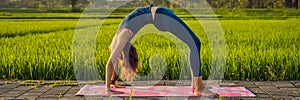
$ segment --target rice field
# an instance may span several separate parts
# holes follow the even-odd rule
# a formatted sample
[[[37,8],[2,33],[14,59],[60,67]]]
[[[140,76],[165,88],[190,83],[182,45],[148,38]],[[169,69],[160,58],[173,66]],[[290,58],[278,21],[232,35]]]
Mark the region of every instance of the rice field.
[[[300,44],[300,20],[296,19],[288,20],[220,20],[225,35],[227,52],[226,57],[226,69],[224,75],[224,79],[229,80],[300,80],[300,54],[299,50]],[[4,19],[0,21],[0,49],[0,75],[2,79],[21,79],[68,80],[75,79],[72,57],[72,45],[75,31],[78,20],[55,19],[49,20],[44,19],[36,20],[6,20]],[[148,34],[136,39],[133,44],[137,49],[139,55],[141,67],[138,70],[138,78],[143,79],[166,79],[173,80],[178,79],[181,69],[186,63],[182,64],[180,57],[181,52],[176,49],[176,45],[170,40],[162,35],[154,34]],[[108,47],[115,33],[121,19],[109,19],[105,20],[97,20],[96,22],[103,23],[101,29],[98,33],[95,51],[95,57],[97,70],[102,78],[105,74],[105,65],[110,53]],[[211,64],[211,54],[210,45],[203,30],[197,21],[193,20],[184,20],[197,35],[202,42],[201,54],[202,68],[204,79],[208,77]],[[78,30],[81,30],[96,27],[97,25],[88,25],[81,25]],[[184,78],[189,78],[190,72],[186,71]],[[154,27],[150,25],[146,27]]]

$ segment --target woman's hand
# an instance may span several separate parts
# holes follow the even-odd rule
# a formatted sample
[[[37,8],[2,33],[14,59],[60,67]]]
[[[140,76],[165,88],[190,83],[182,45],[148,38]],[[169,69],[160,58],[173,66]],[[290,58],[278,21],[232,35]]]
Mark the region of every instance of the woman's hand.
[[[108,87],[106,87],[106,94],[110,95],[111,94],[124,94],[124,92],[113,90],[112,90]]]
[[[115,88],[117,87],[113,84],[110,84],[110,88]]]
[[[110,88],[125,88],[125,86],[120,86],[115,83],[114,84],[110,84]]]

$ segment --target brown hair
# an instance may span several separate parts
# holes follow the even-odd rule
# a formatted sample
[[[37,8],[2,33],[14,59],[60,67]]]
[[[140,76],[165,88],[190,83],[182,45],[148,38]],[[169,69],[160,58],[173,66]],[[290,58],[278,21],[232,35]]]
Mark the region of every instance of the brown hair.
[[[121,59],[120,60],[121,64],[121,68],[120,79],[128,81],[132,81],[134,79],[135,73],[136,73],[139,66],[139,64],[138,55],[135,47],[130,43],[128,43],[125,47],[121,55]]]

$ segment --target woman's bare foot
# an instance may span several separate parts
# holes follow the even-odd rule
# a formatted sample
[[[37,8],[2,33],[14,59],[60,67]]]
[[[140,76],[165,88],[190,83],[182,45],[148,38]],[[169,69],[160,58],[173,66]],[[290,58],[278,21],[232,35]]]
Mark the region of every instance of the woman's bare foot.
[[[195,87],[193,88],[195,88],[194,91],[194,95],[201,95],[204,91],[205,86],[204,85],[202,78],[202,76],[198,77],[192,77],[194,78],[193,81],[195,83],[193,83]]]

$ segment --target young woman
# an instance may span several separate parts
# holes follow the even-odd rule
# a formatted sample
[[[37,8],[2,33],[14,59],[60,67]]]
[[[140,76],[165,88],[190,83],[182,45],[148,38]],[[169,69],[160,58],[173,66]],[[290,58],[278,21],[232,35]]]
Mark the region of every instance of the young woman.
[[[190,50],[189,59],[193,75],[192,78],[192,84],[194,95],[198,95],[202,93],[204,88],[204,85],[202,81],[201,65],[200,56],[200,48],[201,44],[199,39],[187,25],[178,17],[174,13],[174,12],[167,8],[159,7],[153,7],[153,5],[149,5],[141,8],[138,8],[133,11],[127,16],[123,20],[119,26],[117,34],[114,37],[110,46],[111,55],[108,60],[106,67],[106,85],[108,93],[112,87],[116,87],[114,79],[118,63],[118,60],[121,61],[121,69],[120,78],[128,80],[132,80],[137,70],[138,66],[138,58],[136,50],[129,42],[132,38],[141,28],[147,24],[154,24],[155,27],[161,31],[167,31],[173,34],[178,38],[189,46]]]

